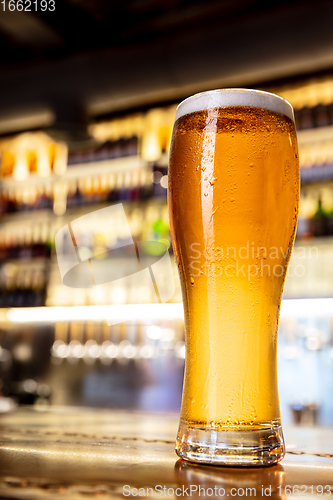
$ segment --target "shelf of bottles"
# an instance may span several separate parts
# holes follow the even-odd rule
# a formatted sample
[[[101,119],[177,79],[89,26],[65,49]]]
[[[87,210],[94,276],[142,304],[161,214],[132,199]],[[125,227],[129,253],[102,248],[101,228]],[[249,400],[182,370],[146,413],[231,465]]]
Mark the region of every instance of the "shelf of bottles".
[[[54,242],[56,232],[70,222],[86,214],[117,203],[122,203],[133,239],[138,240],[161,241],[170,248],[170,238],[166,200],[167,186],[167,152],[171,136],[175,107],[154,110],[90,127],[96,142],[94,146],[68,149],[65,143],[56,143],[43,132],[23,134],[0,142],[1,162],[0,206],[1,223],[0,230],[0,307],[18,307],[68,305],[89,305],[98,303],[93,290],[67,288],[62,284],[55,255]],[[106,221],[99,217],[99,224],[89,232],[92,240],[85,243],[93,250],[107,248],[109,238],[121,238],[121,221],[114,220],[111,230]],[[110,285],[108,296],[111,304],[138,302],[138,294],[142,303],[152,302],[151,290],[141,285],[140,290],[122,288]],[[125,256],[118,266],[128,266]],[[175,295],[175,300],[179,300],[179,288]]]
[[[98,303],[93,289],[75,289],[66,287],[61,281],[54,248],[54,238],[57,231],[71,221],[88,213],[113,204],[122,202],[134,240],[162,241],[166,243],[172,256],[166,200],[168,152],[176,106],[170,106],[91,124],[89,131],[95,142],[93,146],[68,149],[67,144],[54,142],[45,132],[27,133],[1,140],[0,227],[0,307],[67,306],[94,305]],[[324,78],[287,88],[271,89],[291,101],[294,106],[298,132],[302,187],[296,245],[290,269],[306,270],[301,276],[288,274],[285,297],[333,296],[333,288],[329,262],[332,257],[333,235],[333,78]],[[110,285],[107,295],[110,304],[150,303],[154,300],[149,290],[138,290]],[[90,248],[108,246],[107,228],[101,219],[93,232],[93,240],[87,243]],[[174,302],[181,302],[180,287],[175,265],[172,257],[175,285]],[[115,238],[122,229],[115,219],[112,231]],[[127,266],[125,256],[122,262],[116,264]]]
[[[329,75],[319,78],[296,83],[292,86],[266,89],[277,93],[289,101],[293,105],[295,112],[296,127],[298,132],[298,137],[301,168],[301,179],[302,185],[309,183],[326,181],[333,178],[333,77]]]

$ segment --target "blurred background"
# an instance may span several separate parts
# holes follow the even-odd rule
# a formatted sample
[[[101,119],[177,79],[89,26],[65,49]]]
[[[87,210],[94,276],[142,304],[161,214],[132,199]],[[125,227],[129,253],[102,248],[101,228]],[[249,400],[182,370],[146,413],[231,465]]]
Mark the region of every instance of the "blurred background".
[[[196,92],[225,87],[246,87],[272,91],[286,98],[295,108],[300,154],[302,188],[296,243],[286,283],[280,323],[278,358],[281,410],[284,424],[333,425],[333,3],[328,0],[307,1],[291,0],[125,0],[118,2],[111,0],[5,0],[0,3],[0,391],[0,411],[7,411],[17,404],[89,406],[166,412],[179,410],[184,363],[184,329],[180,287],[170,241],[167,202],[168,153],[176,106],[181,100]],[[123,204],[133,239],[164,242],[170,249],[176,291],[169,303],[156,304],[156,296],[145,282],[112,282],[104,289],[104,303],[110,304],[109,315],[116,315],[121,305],[129,321],[109,326],[92,288],[67,288],[61,281],[55,250],[55,234],[72,220],[117,203]],[[102,253],[111,240],[122,239],[124,228],[119,218],[111,222],[102,217],[91,228],[87,219],[80,233],[89,252]],[[114,265],[127,272],[130,257],[125,254],[114,258]]]

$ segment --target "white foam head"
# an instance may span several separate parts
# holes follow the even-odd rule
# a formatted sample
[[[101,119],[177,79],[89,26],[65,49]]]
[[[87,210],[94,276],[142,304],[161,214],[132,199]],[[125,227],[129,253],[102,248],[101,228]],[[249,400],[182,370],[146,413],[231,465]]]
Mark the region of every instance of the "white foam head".
[[[267,109],[285,115],[294,121],[294,114],[293,109],[290,103],[279,96],[268,92],[248,89],[234,88],[226,89],[219,89],[196,94],[182,101],[177,108],[176,115],[176,120],[182,116],[193,112],[216,108],[226,107],[246,106]]]

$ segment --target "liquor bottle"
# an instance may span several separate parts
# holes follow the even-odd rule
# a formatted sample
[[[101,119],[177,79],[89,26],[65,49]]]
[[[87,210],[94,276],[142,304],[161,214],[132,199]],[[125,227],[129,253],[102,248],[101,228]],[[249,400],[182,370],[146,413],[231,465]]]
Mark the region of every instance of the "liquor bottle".
[[[321,190],[322,210],[324,214],[325,230],[325,235],[333,235],[333,191],[332,187],[324,186]]]
[[[156,197],[166,197],[167,193],[167,191],[165,187],[163,187],[163,183],[162,179],[167,176],[167,167],[161,166],[156,166],[154,167],[153,176],[153,196]]]
[[[319,194],[318,203],[317,209],[314,215],[314,220],[313,218],[314,226],[314,236],[318,237],[325,236],[326,234],[326,214],[322,206],[322,199],[321,194]]]
[[[317,105],[313,110],[315,126],[318,127],[324,126],[328,126],[329,124],[329,115],[327,107],[324,105]]]
[[[327,232],[327,236],[333,236],[333,209],[331,212],[327,213],[326,225]]]
[[[295,113],[296,122],[296,126],[298,130],[308,129],[313,128],[314,122],[312,111],[312,109],[308,108],[304,108],[299,110]]]

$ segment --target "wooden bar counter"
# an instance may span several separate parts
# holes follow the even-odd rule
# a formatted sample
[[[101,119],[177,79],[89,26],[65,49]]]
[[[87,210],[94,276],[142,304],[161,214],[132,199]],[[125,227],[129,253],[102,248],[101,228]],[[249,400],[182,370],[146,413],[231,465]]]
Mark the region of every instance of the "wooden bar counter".
[[[20,408],[14,412],[0,415],[0,498],[35,499],[48,499],[131,498],[201,498],[252,497],[281,499],[290,498],[333,498],[333,429],[294,427],[284,429],[287,449],[286,457],[280,464],[266,468],[234,468],[193,465],[179,460],[174,451],[174,445],[178,422],[178,415],[166,415],[69,408],[53,408],[45,410],[38,410],[31,408]]]

